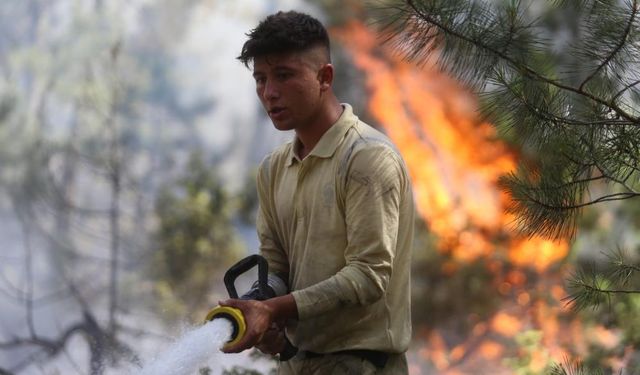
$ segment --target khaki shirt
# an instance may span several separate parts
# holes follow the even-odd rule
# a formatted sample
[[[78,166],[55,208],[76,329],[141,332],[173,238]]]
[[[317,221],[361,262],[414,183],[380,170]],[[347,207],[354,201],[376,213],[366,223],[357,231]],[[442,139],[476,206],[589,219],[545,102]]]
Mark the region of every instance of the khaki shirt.
[[[287,274],[289,287],[296,302],[299,318],[287,325],[287,336],[299,349],[322,353],[357,348],[400,353],[408,349],[411,333],[410,298],[410,266],[414,219],[414,208],[410,181],[402,158],[386,136],[359,120],[348,104],[343,104],[344,110],[340,118],[323,136],[308,156],[301,161],[294,152],[298,139],[284,145],[265,158],[259,169],[257,184],[260,206],[257,225],[261,253],[268,261],[271,272]]]

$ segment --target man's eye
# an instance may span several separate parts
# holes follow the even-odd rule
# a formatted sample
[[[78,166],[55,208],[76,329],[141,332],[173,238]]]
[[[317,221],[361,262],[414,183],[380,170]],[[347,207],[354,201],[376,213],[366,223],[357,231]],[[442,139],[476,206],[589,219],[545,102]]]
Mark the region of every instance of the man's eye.
[[[259,78],[255,78],[256,85],[257,84],[264,84],[265,80],[264,78],[260,77]]]
[[[292,75],[289,73],[278,73],[276,77],[280,80],[284,80],[290,77]]]

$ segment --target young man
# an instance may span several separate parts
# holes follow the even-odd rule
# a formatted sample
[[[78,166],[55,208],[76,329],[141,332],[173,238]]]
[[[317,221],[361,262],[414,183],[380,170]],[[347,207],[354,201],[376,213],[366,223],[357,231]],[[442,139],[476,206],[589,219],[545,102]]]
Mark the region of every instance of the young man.
[[[381,133],[359,120],[348,104],[340,104],[332,89],[334,70],[330,58],[329,38],[323,24],[308,15],[290,11],[269,16],[250,32],[238,59],[248,66],[252,63],[257,95],[277,130],[295,130],[295,139],[272,152],[260,165],[257,183],[260,206],[257,225],[261,253],[267,260],[274,279],[279,277],[288,287],[288,293],[265,301],[226,300],[219,303],[241,309],[246,319],[247,333],[241,341],[225,351],[238,352],[255,346],[270,354],[280,353],[279,374],[404,374],[408,372],[405,354],[411,337],[410,296],[410,263],[414,218],[414,211],[410,181],[402,158],[388,139]],[[297,354],[288,360],[291,347],[291,343],[298,348]]]

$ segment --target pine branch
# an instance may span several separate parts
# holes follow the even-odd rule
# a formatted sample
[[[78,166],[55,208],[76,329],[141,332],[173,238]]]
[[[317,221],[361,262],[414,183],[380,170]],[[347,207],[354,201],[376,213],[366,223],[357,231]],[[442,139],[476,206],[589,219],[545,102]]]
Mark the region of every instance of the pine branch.
[[[628,90],[634,87],[639,84],[640,84],[640,80],[637,80],[625,86],[618,92],[613,96],[612,100],[614,101],[616,100],[623,94]]]
[[[601,285],[605,281],[598,276],[592,264],[590,271],[580,270],[576,271],[568,280],[568,285],[569,295],[563,299],[572,310],[577,311],[582,310],[588,307],[596,308],[606,300],[610,302],[610,293],[602,292],[606,289]]]
[[[640,265],[635,265],[628,262],[625,252],[622,248],[618,247],[615,251],[605,254],[609,260],[611,267],[610,271],[606,273],[611,280],[616,283],[623,286],[627,286],[630,282],[635,273],[640,274]]]
[[[589,127],[597,125],[618,126],[631,126],[636,125],[632,122],[627,120],[613,119],[594,121],[587,121],[575,119],[568,117],[559,116],[548,111],[545,111],[542,107],[528,101],[526,97],[517,92],[510,83],[502,79],[497,82],[509,90],[513,97],[526,107],[532,115],[539,117],[541,120],[546,122],[564,124],[570,126],[578,126]],[[492,111],[501,110],[496,108]]]
[[[554,363],[551,368],[547,374],[550,375],[602,375],[605,373],[600,369],[594,369],[585,365],[584,363],[577,361],[571,361],[569,358],[565,358],[562,364]]]
[[[594,176],[587,173],[590,163],[584,163],[582,168],[576,170],[568,181],[563,176],[569,175],[562,165],[553,165],[539,172],[535,172],[524,168],[520,169],[518,174],[512,173],[499,179],[499,186],[505,191],[512,195],[512,199],[506,210],[512,213],[516,214],[515,227],[518,231],[531,236],[537,234],[552,238],[560,238],[573,237],[575,233],[575,225],[579,209],[600,203],[628,199],[639,196],[639,192],[621,192],[605,194],[587,201],[582,200],[584,188],[590,183],[600,180],[611,181],[613,177],[601,174]],[[576,161],[575,166],[581,166]]]
[[[598,203],[628,199],[633,197],[640,196],[640,193],[628,192],[623,193],[617,193],[605,195],[593,200],[583,203],[578,204],[558,205],[553,205],[537,199],[530,195],[527,195],[530,201],[537,203],[539,205],[551,210],[573,210],[590,206]]]
[[[615,55],[619,53],[625,44],[627,43],[628,37],[637,14],[638,9],[637,4],[637,0],[633,0],[632,8],[632,12],[624,32],[624,35],[621,37],[619,42],[610,53],[594,71],[586,78],[584,80],[579,87],[578,90],[582,91],[587,83],[592,79],[613,59]]]
[[[600,203],[637,198],[640,190],[635,178],[640,172],[640,111],[629,101],[639,99],[640,73],[634,64],[640,63],[639,0],[630,0],[624,3],[594,0],[578,3],[559,0],[554,4],[565,9],[550,9],[549,13],[532,14],[522,6],[531,2],[504,2],[448,0],[398,0],[395,16],[385,18],[389,39],[409,60],[426,61],[436,52],[438,63],[463,81],[482,91],[482,112],[506,138],[532,154],[527,163],[532,165],[502,179],[500,184],[514,199],[508,211],[516,214],[518,228],[527,234],[557,237],[574,235],[578,216],[582,208]],[[560,52],[550,43],[556,30],[544,23],[548,14],[564,10],[575,16],[567,27],[574,32],[573,42],[569,37]],[[589,185],[598,179],[611,184],[611,190],[595,198],[583,201]]]
[[[582,310],[588,307],[596,308],[606,299],[610,303],[611,295],[640,294],[640,290],[610,289],[599,287],[597,282],[594,280],[587,281],[579,280],[572,280],[570,286],[576,290],[565,299],[572,310],[577,311]]]
[[[580,286],[590,290],[591,293],[614,294],[640,294],[640,290],[633,290],[613,289],[609,289],[599,288],[595,286],[587,284],[582,283],[582,284],[578,283],[577,286]]]
[[[604,106],[610,108],[620,116],[628,121],[635,126],[640,126],[640,118],[632,116],[617,105],[611,101],[607,101],[588,92],[580,88],[573,87],[544,76],[526,64],[515,60],[502,51],[493,48],[481,40],[471,38],[443,23],[430,15],[423,12],[417,8],[414,0],[406,0],[407,3],[418,17],[429,25],[434,26],[444,33],[452,36],[473,45],[506,62],[518,71],[524,76],[537,80],[566,91],[574,93],[589,99],[593,102]],[[425,35],[425,39],[432,39],[431,35]]]
[[[605,300],[610,302],[612,296],[633,295],[640,294],[640,289],[632,288],[628,287],[633,276],[640,273],[640,265],[629,263],[623,249],[619,248],[606,255],[609,259],[610,269],[605,272],[599,272],[594,264],[577,271],[568,279],[568,286],[569,294],[565,299],[572,309],[577,311],[590,307],[596,308]]]
[[[619,179],[612,174],[607,171],[605,171],[603,167],[596,162],[595,166],[602,175],[606,177],[606,178],[619,184],[628,190],[627,194],[632,194],[628,198],[635,196],[640,195],[640,192],[638,192],[629,185],[627,184],[625,180],[632,176],[635,171],[632,169],[626,178]],[[625,194],[624,192],[619,194]],[[627,198],[622,198],[625,199]]]

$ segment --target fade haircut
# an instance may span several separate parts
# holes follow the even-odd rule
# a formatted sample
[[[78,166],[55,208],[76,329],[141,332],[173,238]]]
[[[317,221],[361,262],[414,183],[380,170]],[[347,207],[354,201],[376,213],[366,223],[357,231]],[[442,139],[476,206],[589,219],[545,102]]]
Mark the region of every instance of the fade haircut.
[[[327,62],[330,62],[330,43],[327,31],[320,21],[306,14],[294,11],[280,12],[267,16],[257,27],[246,34],[249,38],[243,45],[241,53],[237,58],[247,67],[257,58],[276,53],[301,52],[322,45],[326,51]]]

